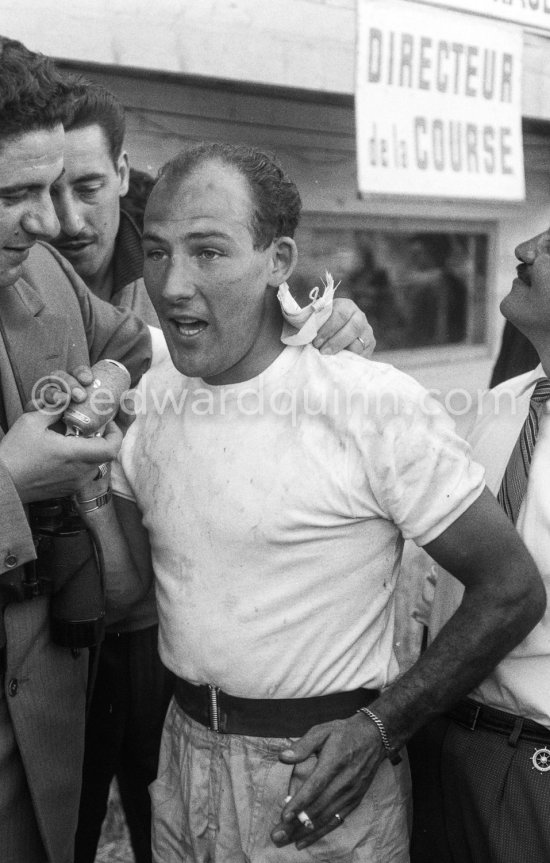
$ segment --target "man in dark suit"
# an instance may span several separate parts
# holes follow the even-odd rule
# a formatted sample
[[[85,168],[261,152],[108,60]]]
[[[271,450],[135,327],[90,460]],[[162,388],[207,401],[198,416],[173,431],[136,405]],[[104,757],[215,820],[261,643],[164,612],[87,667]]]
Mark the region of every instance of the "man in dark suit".
[[[84,706],[87,677],[87,651],[58,646],[50,637],[50,597],[45,583],[32,584],[35,548],[28,518],[28,504],[71,495],[97,475],[98,465],[115,457],[121,436],[114,431],[101,438],[64,437],[50,427],[56,416],[39,411],[24,413],[24,405],[36,395],[36,383],[53,373],[65,380],[74,398],[85,398],[82,386],[93,380],[88,367],[105,356],[125,362],[135,383],[152,357],[149,331],[129,312],[113,309],[95,298],[59,254],[40,241],[54,237],[60,229],[49,191],[63,171],[64,115],[68,88],[49,60],[27,51],[21,44],[0,38],[0,580],[0,844],[2,863],[72,863],[80,787],[84,734]]]
[[[143,599],[130,608],[127,615],[107,628],[97,663],[93,694],[87,717],[82,789],[75,845],[75,863],[94,863],[112,779],[116,775],[136,863],[151,863],[151,816],[148,786],[156,777],[162,726],[172,691],[171,676],[160,661],[157,648],[157,615],[153,587]],[[71,113],[65,122],[64,173],[52,187],[52,197],[61,230],[52,242],[95,295],[115,306],[130,308],[147,324],[159,327],[157,318],[142,281],[143,257],[140,232],[131,217],[121,210],[121,199],[127,193],[129,182],[128,157],[124,148],[125,112],[117,97],[102,86],[79,78],[71,79]]]

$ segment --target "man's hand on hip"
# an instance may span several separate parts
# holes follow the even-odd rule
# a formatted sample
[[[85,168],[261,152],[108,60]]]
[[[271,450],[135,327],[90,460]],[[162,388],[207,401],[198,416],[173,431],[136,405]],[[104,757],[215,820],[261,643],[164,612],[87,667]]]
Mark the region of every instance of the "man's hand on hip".
[[[289,750],[282,751],[279,756],[280,760],[288,764],[303,762],[313,754],[317,755],[317,762],[311,773],[283,808],[280,822],[271,832],[272,841],[279,847],[293,843],[300,849],[314,843],[320,838],[340,826],[350,812],[358,806],[368,789],[385,754],[379,733],[374,724],[361,715],[357,714],[347,719],[324,723],[313,727]]]

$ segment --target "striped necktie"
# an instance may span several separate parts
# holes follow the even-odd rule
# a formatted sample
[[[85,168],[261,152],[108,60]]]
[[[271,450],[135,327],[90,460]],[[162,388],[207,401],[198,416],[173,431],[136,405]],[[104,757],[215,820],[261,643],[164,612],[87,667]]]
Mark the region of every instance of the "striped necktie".
[[[550,381],[545,377],[539,379],[531,396],[528,416],[525,421],[508,462],[497,497],[498,501],[515,525],[519,512],[526,490],[529,471],[538,433],[540,418],[544,409],[544,405],[550,397]]]

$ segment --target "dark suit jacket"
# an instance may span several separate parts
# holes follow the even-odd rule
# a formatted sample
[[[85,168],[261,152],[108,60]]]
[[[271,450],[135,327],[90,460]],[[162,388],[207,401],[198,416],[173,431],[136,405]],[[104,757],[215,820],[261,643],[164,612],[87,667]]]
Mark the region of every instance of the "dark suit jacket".
[[[7,668],[5,690],[9,718],[0,729],[5,757],[6,742],[12,740],[14,762],[20,771],[22,761],[42,839],[50,863],[71,863],[79,802],[84,732],[84,708],[87,672],[87,650],[75,657],[69,649],[55,646],[49,638],[49,599],[40,598],[7,605],[4,614],[7,643]],[[22,278],[9,288],[0,289],[0,313],[11,355],[17,367],[25,398],[30,399],[34,383],[42,376],[57,369],[71,370],[102,358],[118,359],[129,368],[134,384],[151,362],[150,331],[130,312],[115,308],[93,297],[65,260],[46,244],[37,244],[31,251]],[[35,558],[34,547],[25,512],[8,473],[0,462],[0,573]],[[9,426],[23,410],[9,367],[0,370]],[[2,822],[2,808],[10,810],[9,789],[14,785],[5,774],[0,777],[0,826]],[[0,834],[0,849],[6,847]],[[20,831],[28,828],[22,822]]]

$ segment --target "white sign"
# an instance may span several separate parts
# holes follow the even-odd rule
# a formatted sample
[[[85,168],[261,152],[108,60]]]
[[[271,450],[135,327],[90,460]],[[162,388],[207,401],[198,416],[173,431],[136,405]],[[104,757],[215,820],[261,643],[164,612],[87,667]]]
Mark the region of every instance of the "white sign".
[[[447,7],[462,11],[472,12],[485,16],[496,18],[534,28],[550,30],[550,0],[419,0],[421,2],[440,7]]]
[[[407,195],[426,197],[521,200],[525,195],[521,125],[521,77],[522,33],[514,28],[447,11],[437,10],[403,0],[358,0],[358,31],[356,77],[357,156],[359,189],[364,194]]]

